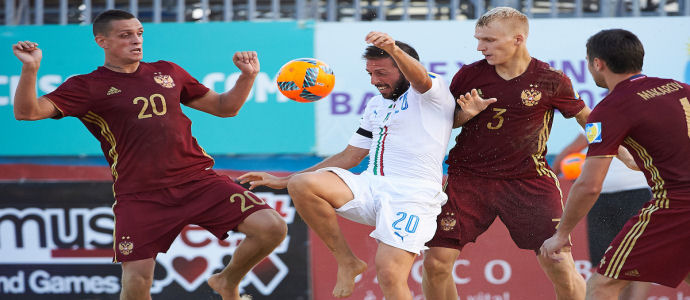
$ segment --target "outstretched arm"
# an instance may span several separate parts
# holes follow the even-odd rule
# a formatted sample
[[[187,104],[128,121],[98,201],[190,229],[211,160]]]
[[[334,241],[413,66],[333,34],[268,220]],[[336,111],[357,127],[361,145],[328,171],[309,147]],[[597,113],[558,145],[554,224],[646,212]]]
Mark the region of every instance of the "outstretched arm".
[[[371,44],[385,51],[390,55],[397,65],[399,69],[415,90],[422,94],[429,90],[432,86],[432,82],[427,73],[427,71],[420,62],[406,53],[395,44],[395,40],[386,33],[373,31],[365,37],[366,42]]]
[[[233,88],[226,92],[221,94],[216,93],[215,91],[211,90],[203,96],[186,103],[187,106],[220,117],[231,117],[236,116],[247,99],[260,68],[260,64],[258,58],[257,53],[253,51],[244,51],[242,52],[236,52],[233,57],[234,64],[240,69],[241,73]]]
[[[609,167],[612,157],[588,157],[585,161],[581,175],[576,181],[570,190],[562,217],[555,234],[550,238],[545,241],[540,249],[540,255],[557,260],[563,259],[557,255],[562,248],[568,245],[569,241],[569,235],[582,218],[587,214],[596,201],[601,190],[602,184]]]
[[[274,189],[281,189],[286,188],[289,178],[297,174],[301,173],[314,171],[326,167],[337,167],[345,169],[349,169],[360,164],[363,159],[368,155],[369,150],[348,145],[344,150],[339,153],[325,159],[319,163],[307,169],[297,172],[285,177],[279,177],[263,172],[249,172],[238,177],[238,180],[243,184],[249,182],[251,190],[258,186],[267,186]]]
[[[55,106],[49,101],[45,97],[37,98],[36,91],[36,81],[38,71],[42,57],[42,51],[38,48],[38,44],[30,41],[23,41],[15,44],[12,47],[14,55],[23,63],[19,82],[15,93],[14,102],[14,115],[17,120],[39,120],[49,118],[56,116],[59,112]]]

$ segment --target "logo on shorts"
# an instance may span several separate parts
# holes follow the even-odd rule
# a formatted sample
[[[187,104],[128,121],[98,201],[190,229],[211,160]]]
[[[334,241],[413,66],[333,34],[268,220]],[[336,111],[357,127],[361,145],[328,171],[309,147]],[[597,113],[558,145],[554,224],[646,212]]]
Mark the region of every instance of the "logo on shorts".
[[[159,73],[156,73],[159,75],[154,76],[154,78],[155,82],[166,88],[173,88],[175,85],[173,80],[171,76],[169,75],[163,75]]]
[[[636,269],[631,270],[626,272],[625,273],[626,276],[635,277],[640,277],[640,274],[638,270]]]
[[[527,106],[532,106],[536,105],[539,101],[541,99],[542,95],[541,91],[537,90],[538,86],[538,85],[534,84],[530,84],[530,88],[528,89],[523,90],[521,94],[522,103]]]
[[[602,138],[601,133],[602,127],[601,122],[598,122],[594,123],[587,123],[585,127],[586,136],[589,144],[602,142]]]
[[[128,255],[132,253],[133,249],[133,244],[130,240],[130,237],[128,236],[123,236],[122,239],[123,241],[119,243],[118,248],[121,254],[122,253],[124,255]]]
[[[456,224],[456,220],[454,216],[454,213],[451,213],[447,212],[445,216],[441,219],[440,223],[442,231],[452,231]]]

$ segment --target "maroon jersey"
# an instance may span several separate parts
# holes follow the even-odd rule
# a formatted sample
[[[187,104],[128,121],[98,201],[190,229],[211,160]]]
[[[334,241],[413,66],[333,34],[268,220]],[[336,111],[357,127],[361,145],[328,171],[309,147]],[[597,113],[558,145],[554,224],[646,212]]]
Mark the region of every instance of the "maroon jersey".
[[[584,103],[575,93],[568,77],[561,72],[553,69],[546,63],[532,58],[527,70],[519,76],[510,80],[503,79],[495,72],[495,67],[482,60],[462,67],[454,76],[450,89],[455,98],[476,88],[483,99],[494,98],[498,100],[462,126],[462,130],[456,139],[456,145],[451,150],[447,161],[449,174],[467,174],[493,178],[530,178],[552,174],[545,160],[547,149],[546,145],[553,119],[554,110],[557,109],[567,118],[573,117],[585,107]]]
[[[54,91],[44,96],[54,103],[63,116],[76,116],[99,141],[103,152],[110,166],[114,182],[114,192],[118,194],[131,193],[159,189],[198,179],[212,172],[213,159],[204,152],[191,134],[191,121],[183,114],[180,104],[200,97],[210,91],[175,63],[163,61],[152,63],[141,62],[138,69],[133,73],[118,73],[102,67],[88,74],[71,77]]]
[[[619,145],[623,145],[631,152],[637,164],[644,173],[659,208],[680,207],[690,207],[690,86],[673,80],[636,75],[617,84],[611,93],[598,104],[589,117],[586,128],[589,145],[587,156],[612,156],[616,154]]]

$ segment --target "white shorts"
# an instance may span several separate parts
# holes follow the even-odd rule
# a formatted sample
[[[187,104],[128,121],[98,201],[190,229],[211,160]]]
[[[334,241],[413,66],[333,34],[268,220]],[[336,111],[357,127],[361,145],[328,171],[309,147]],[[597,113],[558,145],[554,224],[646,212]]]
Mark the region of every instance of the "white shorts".
[[[436,230],[437,217],[446,201],[447,197],[439,183],[410,178],[377,176],[367,172],[357,175],[340,168],[326,168],[319,170],[334,172],[348,185],[355,198],[336,210],[338,215],[355,222],[376,227],[370,236],[385,244],[417,254],[426,249],[425,243],[433,238]]]

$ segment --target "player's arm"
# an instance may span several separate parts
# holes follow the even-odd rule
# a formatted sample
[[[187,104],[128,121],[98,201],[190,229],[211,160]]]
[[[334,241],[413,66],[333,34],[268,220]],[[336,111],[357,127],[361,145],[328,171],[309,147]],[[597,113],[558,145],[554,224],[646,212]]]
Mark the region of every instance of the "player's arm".
[[[586,138],[583,134],[578,134],[576,138],[561,151],[556,157],[552,166],[551,167],[555,174],[559,174],[561,170],[560,171],[560,166],[561,162],[564,158],[570,154],[580,152],[588,146],[588,142]]]
[[[612,157],[605,157],[587,157],[581,174],[571,188],[568,196],[563,215],[555,233],[552,237],[545,241],[540,249],[540,254],[555,260],[563,259],[557,255],[561,249],[569,244],[569,235],[581,219],[587,214],[598,198],[605,177],[612,159]]]
[[[637,165],[632,156],[627,149],[622,146],[619,146],[618,153],[615,157],[621,161],[629,168],[633,170],[640,171],[639,167]],[[591,111],[586,105],[579,113],[575,115],[577,122],[584,128],[586,124]]]
[[[432,81],[423,65],[417,60],[406,53],[395,44],[395,40],[386,33],[373,31],[366,35],[365,41],[387,52],[395,62],[399,69],[415,90],[422,94],[428,91],[432,86]]]
[[[258,186],[267,186],[274,189],[282,189],[287,187],[287,184],[290,178],[295,175],[301,173],[314,171],[328,167],[338,167],[344,169],[349,169],[359,165],[368,154],[369,150],[349,145],[344,150],[339,153],[329,157],[317,164],[309,168],[284,177],[279,177],[263,172],[252,172],[246,173],[238,177],[238,180],[243,184],[249,182],[250,186],[249,189],[251,190]]]
[[[17,120],[39,120],[49,118],[56,116],[59,112],[55,106],[46,97],[41,97],[37,99],[36,88],[37,75],[42,57],[42,51],[38,48],[38,44],[30,41],[24,41],[14,44],[12,48],[15,55],[22,63],[22,69],[14,98],[14,115]]]
[[[591,110],[589,107],[585,106],[575,115],[575,118],[580,125],[584,130],[586,123],[587,125],[587,120],[590,114],[591,114]]]
[[[212,90],[201,97],[187,102],[186,105],[192,108],[220,117],[232,117],[237,115],[247,99],[260,68],[260,64],[256,52],[252,51],[245,51],[241,52],[236,52],[233,57],[233,63],[240,69],[241,73],[233,88],[226,92],[219,94]]]
[[[621,161],[630,169],[637,171],[641,171],[630,152],[625,148],[623,146],[619,146],[618,153],[615,158],[617,158]]]

